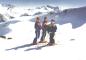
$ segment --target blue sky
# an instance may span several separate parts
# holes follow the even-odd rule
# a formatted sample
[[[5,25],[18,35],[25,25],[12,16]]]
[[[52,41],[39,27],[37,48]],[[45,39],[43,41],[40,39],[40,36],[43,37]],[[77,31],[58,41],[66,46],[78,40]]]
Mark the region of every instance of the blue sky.
[[[8,3],[20,6],[34,6],[47,5],[58,5],[56,6],[60,5],[73,6],[86,6],[86,0],[0,0],[0,3]]]

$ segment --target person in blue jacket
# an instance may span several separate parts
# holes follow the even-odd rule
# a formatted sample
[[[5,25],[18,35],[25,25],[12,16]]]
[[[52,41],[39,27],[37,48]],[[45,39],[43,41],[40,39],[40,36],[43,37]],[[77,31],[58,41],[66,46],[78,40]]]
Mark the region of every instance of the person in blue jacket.
[[[41,26],[40,18],[38,17],[36,17],[35,26],[35,32],[36,36],[33,41],[33,45],[36,45],[37,44],[37,40],[40,36],[40,31],[42,27]]]
[[[57,26],[55,24],[55,20],[52,19],[51,22],[48,27],[49,37],[50,35],[50,40],[48,44],[49,45],[54,45],[55,44],[55,40],[54,39],[55,33],[57,29]]]

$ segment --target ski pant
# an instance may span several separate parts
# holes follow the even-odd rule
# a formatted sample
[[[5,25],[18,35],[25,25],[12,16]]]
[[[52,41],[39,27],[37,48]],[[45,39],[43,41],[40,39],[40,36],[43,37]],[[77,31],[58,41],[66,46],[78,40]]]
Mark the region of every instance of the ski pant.
[[[36,43],[38,38],[40,37],[40,31],[35,31],[36,37],[34,39],[33,43]]]
[[[50,42],[48,43],[55,43],[54,36],[55,36],[55,32],[51,32],[53,33],[50,33]]]
[[[41,41],[45,40],[46,34],[46,30],[43,30],[42,34]]]

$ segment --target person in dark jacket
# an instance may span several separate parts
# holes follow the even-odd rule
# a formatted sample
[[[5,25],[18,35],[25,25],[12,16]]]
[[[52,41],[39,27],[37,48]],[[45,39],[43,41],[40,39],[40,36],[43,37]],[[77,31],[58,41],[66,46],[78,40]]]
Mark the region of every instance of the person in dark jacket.
[[[35,32],[36,36],[33,41],[33,45],[36,45],[37,44],[37,40],[40,36],[40,31],[42,27],[41,26],[40,18],[38,17],[36,18],[35,27]]]
[[[48,44],[48,45],[52,45],[55,44],[55,40],[54,39],[55,33],[57,29],[57,26],[55,24],[55,20],[52,19],[51,22],[48,27],[49,37],[50,35],[50,40]]]
[[[39,43],[46,43],[48,41],[45,41],[46,34],[47,32],[48,22],[48,18],[46,17],[44,17],[44,20],[42,26],[42,34],[41,39]]]

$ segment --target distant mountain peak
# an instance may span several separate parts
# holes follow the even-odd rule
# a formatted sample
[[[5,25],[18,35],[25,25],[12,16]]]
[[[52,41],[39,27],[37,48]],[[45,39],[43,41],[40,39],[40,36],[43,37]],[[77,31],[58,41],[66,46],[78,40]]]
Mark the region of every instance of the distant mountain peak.
[[[57,5],[56,7],[49,5],[47,5],[48,8],[55,9],[59,9],[59,7]]]
[[[7,7],[16,7],[12,4],[1,4],[2,6]]]
[[[7,7],[8,9],[16,7],[14,5],[10,4],[1,4],[2,7]]]
[[[41,9],[48,10],[53,9],[51,10],[58,11],[59,9],[59,7],[57,6],[55,7],[50,5],[46,5],[44,6],[38,7],[35,9]]]

